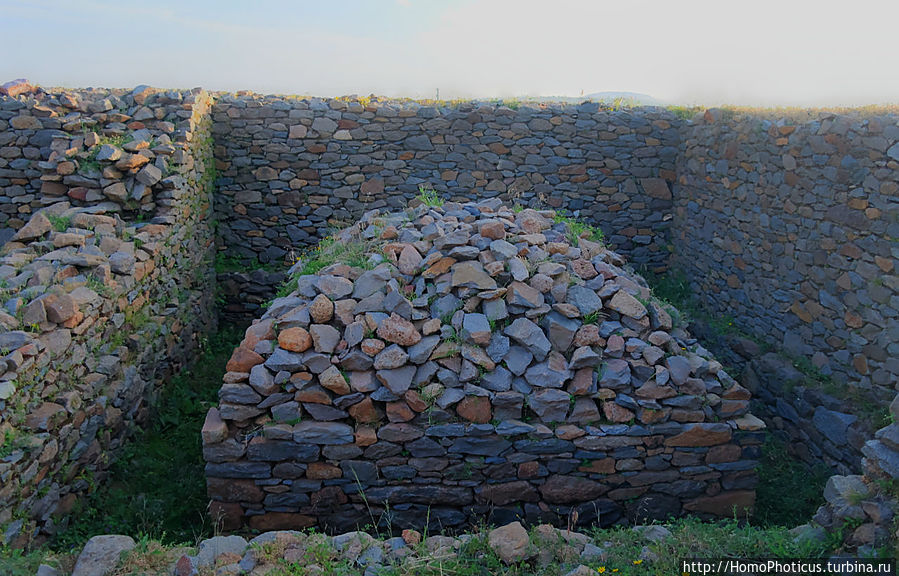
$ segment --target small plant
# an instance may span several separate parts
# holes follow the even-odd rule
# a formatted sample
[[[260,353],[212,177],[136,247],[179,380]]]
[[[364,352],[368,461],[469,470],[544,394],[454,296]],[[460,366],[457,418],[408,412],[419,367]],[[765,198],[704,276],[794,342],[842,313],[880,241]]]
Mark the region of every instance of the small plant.
[[[14,429],[7,429],[3,434],[1,443],[0,441],[0,459],[10,455],[17,448],[18,432]]]
[[[443,207],[444,201],[433,188],[423,186],[422,184],[419,188],[419,194],[415,197],[428,207]]]
[[[597,324],[601,317],[600,311],[596,311],[588,314],[584,315],[583,320],[583,324],[587,325],[588,324]]]
[[[51,214],[48,214],[47,217],[53,227],[54,230],[58,232],[64,232],[68,229],[70,222],[70,218]]]
[[[602,244],[604,243],[604,234],[600,228],[590,225],[576,218],[558,213],[555,214],[554,223],[565,223],[567,227],[567,238],[572,246],[577,246],[580,239],[584,238],[590,241]]]

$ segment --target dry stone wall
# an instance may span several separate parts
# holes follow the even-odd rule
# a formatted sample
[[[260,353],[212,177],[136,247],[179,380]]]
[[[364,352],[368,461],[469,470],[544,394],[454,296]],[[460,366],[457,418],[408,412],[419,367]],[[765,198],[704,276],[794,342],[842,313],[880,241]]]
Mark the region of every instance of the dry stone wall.
[[[334,222],[350,223],[372,208],[400,209],[418,193],[420,185],[434,188],[441,196],[459,201],[498,196],[525,206],[547,206],[575,214],[605,230],[611,247],[627,255],[632,263],[663,270],[668,258],[668,232],[672,202],[669,184],[673,179],[679,136],[677,119],[665,109],[611,110],[595,104],[506,107],[482,103],[465,103],[453,106],[427,106],[411,102],[220,95],[214,107],[216,154],[220,174],[217,213],[223,241],[249,265],[281,263],[305,245],[312,245],[328,234]],[[258,279],[249,279],[242,289],[236,285],[231,301],[254,304],[259,292]]]
[[[695,293],[711,311],[731,316],[753,334],[797,356],[806,357],[825,374],[860,387],[880,386],[890,389],[899,381],[899,277],[896,273],[899,230],[899,115],[845,115],[823,112],[804,118],[773,117],[716,110],[705,113],[684,127],[676,193],[675,263],[686,272]]]
[[[896,273],[899,230],[899,117],[894,113],[841,115],[825,111],[789,117],[711,109],[684,126],[675,197],[674,267],[683,270],[695,295],[709,311],[726,317],[761,340],[831,377],[841,390],[825,391],[781,356],[763,353],[753,343],[736,339],[736,349],[749,364],[745,383],[768,407],[769,422],[786,433],[799,456],[808,461],[823,460],[844,473],[858,469],[862,449],[895,392],[899,376],[899,277]],[[883,407],[879,410],[857,411],[861,404]],[[844,399],[853,396],[858,407]]]
[[[886,404],[897,381],[897,208],[899,136],[896,113],[814,113],[804,117],[711,110],[687,123],[660,109],[610,110],[593,104],[507,107],[477,102],[448,107],[393,101],[218,95],[213,108],[203,91],[47,90],[17,80],[0,86],[0,241],[22,233],[7,249],[2,266],[6,371],[0,379],[0,500],[0,524],[13,522],[12,539],[33,521],[53,531],[53,509],[64,512],[87,482],[71,470],[102,470],[99,447],[115,447],[125,425],[114,415],[104,428],[95,424],[115,407],[127,423],[139,414],[148,384],[179,361],[196,331],[207,325],[213,292],[207,272],[210,226],[219,228],[219,252],[232,263],[219,277],[227,318],[260,314],[294,255],[323,236],[334,223],[356,221],[367,209],[400,209],[425,185],[456,201],[500,197],[509,204],[556,207],[602,226],[611,245],[638,266],[662,271],[670,264],[684,271],[705,307],[811,364],[875,404]],[[806,383],[791,364],[742,340],[731,351],[749,366],[744,383],[768,408],[765,420],[786,433],[806,460],[823,459],[843,473],[855,469],[874,422],[848,413],[845,402]],[[89,360],[83,341],[131,331],[120,354],[104,350],[102,358],[119,358],[118,368]],[[46,421],[53,429],[26,430],[22,416],[46,403],[64,407]],[[214,219],[204,218],[209,208],[205,189],[213,175],[207,155],[214,138],[218,185]],[[183,337],[152,346],[134,323],[135,318]],[[69,399],[60,396],[72,382],[99,373],[117,389],[92,384]],[[43,316],[77,290],[77,314],[56,322]],[[37,517],[27,518],[18,502],[42,500]],[[178,317],[193,308],[195,325]]]
[[[292,271],[296,290],[277,301],[248,331],[228,363],[218,407],[210,410],[203,431],[211,512],[228,528],[278,529],[317,525],[338,533],[376,521],[387,528],[424,527],[451,529],[477,523],[478,519],[608,525],[634,518],[662,519],[684,513],[730,516],[752,508],[764,423],[748,413],[749,393],[700,347],[691,345],[639,277],[624,271],[622,257],[577,234],[566,222],[554,224],[554,212],[527,209],[516,214],[496,199],[388,214],[371,213],[337,236],[336,247],[359,247],[355,263],[337,262],[314,274],[304,273],[314,261],[300,261]]]
[[[211,215],[212,196],[209,97],[204,91],[158,93],[145,87],[132,91],[29,92],[0,99],[0,108],[15,114],[8,120],[18,144],[38,155],[26,170],[42,187],[31,201],[18,202],[18,183],[3,188],[16,207],[15,217],[26,221],[3,248],[0,264],[3,308],[0,312],[0,520],[3,543],[38,543],[58,530],[80,496],[102,479],[117,450],[135,427],[145,422],[161,382],[183,364],[197,348],[200,336],[214,327],[212,258],[214,249]]]

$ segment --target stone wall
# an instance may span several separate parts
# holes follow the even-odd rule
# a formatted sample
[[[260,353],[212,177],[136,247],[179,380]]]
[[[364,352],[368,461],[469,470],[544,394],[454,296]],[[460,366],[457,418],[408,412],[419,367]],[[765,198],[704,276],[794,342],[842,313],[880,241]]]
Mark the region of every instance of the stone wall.
[[[4,125],[13,126],[14,143],[32,163],[23,169],[35,182],[5,186],[3,199],[16,204],[15,217],[27,220],[4,247],[0,261],[3,309],[0,313],[0,517],[4,543],[37,543],[56,532],[79,498],[103,478],[118,449],[134,428],[146,422],[160,384],[196,352],[200,336],[214,327],[211,208],[212,193],[209,97],[204,91],[158,93],[141,87],[132,92],[38,92],[0,99]],[[39,183],[41,191],[28,202],[17,192]]]
[[[899,116],[893,114],[871,115],[858,113],[845,116],[823,111],[798,118],[711,110],[684,127],[675,198],[674,262],[689,277],[693,291],[713,313],[731,316],[750,333],[794,355],[809,358],[817,368],[841,382],[864,388],[879,386],[890,389],[899,381],[899,313],[896,239],[899,235],[899,175]]]
[[[217,164],[220,174],[216,211],[223,242],[249,266],[283,262],[328,234],[334,222],[349,223],[373,208],[400,209],[418,194],[420,186],[433,187],[441,197],[466,200],[500,196],[508,202],[537,207],[547,206],[576,214],[605,230],[610,245],[628,256],[632,264],[661,270],[668,260],[668,232],[672,203],[670,190],[679,140],[678,119],[665,109],[610,110],[595,104],[506,107],[482,103],[465,103],[453,106],[427,106],[405,101],[355,101],[275,97],[219,95],[214,108]],[[256,294],[252,283],[231,302]]]
[[[845,473],[858,468],[862,445],[876,426],[870,411],[860,410],[863,404],[886,407],[899,380],[899,311],[897,261],[899,169],[899,129],[896,114],[812,112],[792,116],[709,110],[684,126],[675,193],[674,253],[672,265],[685,273],[698,300],[713,314],[732,318],[737,326],[832,378],[839,389],[826,391],[777,355],[748,352],[744,342],[737,348],[751,361],[747,384],[769,405],[770,421],[787,434],[806,460],[822,459]]]
[[[230,530],[246,523],[257,530],[317,525],[336,533],[375,522],[386,528],[454,529],[489,520],[611,525],[629,519],[663,519],[685,513],[731,516],[752,508],[763,423],[748,412],[749,396],[703,348],[690,344],[640,278],[624,270],[622,257],[581,236],[566,222],[554,224],[554,211],[513,211],[495,199],[387,214],[370,213],[338,236],[335,246],[359,248],[351,264],[317,253],[325,267],[315,274],[303,270],[320,260],[301,260],[291,272],[293,292],[279,300],[250,328],[228,363],[218,407],[210,410],[202,433],[211,511]]]

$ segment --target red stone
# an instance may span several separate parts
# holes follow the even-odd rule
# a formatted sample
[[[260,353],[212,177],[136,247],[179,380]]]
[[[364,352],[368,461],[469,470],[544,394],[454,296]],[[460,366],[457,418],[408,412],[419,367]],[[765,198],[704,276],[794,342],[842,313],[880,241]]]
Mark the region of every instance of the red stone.
[[[313,462],[308,464],[306,472],[306,477],[310,479],[334,479],[342,477],[342,470],[338,467],[322,462]]]
[[[23,94],[29,94],[33,92],[34,88],[26,79],[20,78],[5,83],[0,86],[0,94],[12,97],[16,97]]]
[[[491,405],[488,397],[481,396],[467,396],[456,407],[456,411],[460,417],[471,422],[483,424],[490,422],[492,415]]]
[[[415,413],[406,403],[406,401],[386,402],[386,416],[390,422],[407,422],[411,420],[415,417]]]
[[[264,362],[264,358],[255,352],[241,345],[235,349],[226,366],[226,371],[233,372],[238,372],[249,373],[253,367]]]
[[[314,526],[318,521],[313,517],[297,513],[277,512],[270,512],[268,513],[249,517],[249,526],[253,529],[263,531],[280,530],[299,529]]]
[[[635,414],[631,411],[614,402],[606,401],[602,405],[603,413],[607,419],[614,423],[622,423],[631,421],[635,418]]]
[[[601,458],[603,459],[592,460],[587,464],[583,465],[578,468],[579,471],[588,473],[605,474],[611,474],[615,473],[615,467],[616,461],[612,458]]]
[[[312,339],[308,331],[301,327],[292,327],[281,331],[278,335],[278,343],[279,347],[292,352],[303,352],[309,349],[312,344]]]
[[[349,407],[348,411],[351,417],[358,423],[374,423],[384,418],[380,411],[374,405],[370,397],[366,397],[365,399]]]
[[[726,443],[731,439],[731,430],[729,426],[725,424],[695,424],[688,427],[681,433],[665,440],[664,445],[669,446],[697,447],[710,446]]]
[[[405,346],[411,346],[418,343],[422,338],[411,322],[395,313],[391,313],[389,317],[381,322],[377,330],[377,335],[382,339]]]
[[[330,509],[347,503],[348,498],[341,487],[337,486],[327,486],[316,492],[311,495],[311,504],[314,510]]]
[[[226,502],[261,502],[264,498],[264,492],[257,486],[253,480],[213,478],[209,477],[207,480],[207,487],[210,497],[220,499]]]

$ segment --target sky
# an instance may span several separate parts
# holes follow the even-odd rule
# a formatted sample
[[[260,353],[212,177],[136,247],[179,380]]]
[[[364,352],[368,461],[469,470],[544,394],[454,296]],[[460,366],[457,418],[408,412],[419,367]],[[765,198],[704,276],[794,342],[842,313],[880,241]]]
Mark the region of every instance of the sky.
[[[45,86],[112,87],[155,86],[325,96],[354,94],[435,98],[493,98],[537,96],[578,96],[597,92],[624,91],[646,94],[665,103],[687,105],[838,106],[899,103],[899,44],[895,30],[899,22],[899,0],[260,0],[244,1],[222,0],[0,0],[0,32],[5,48],[0,63],[0,82],[22,77]]]

